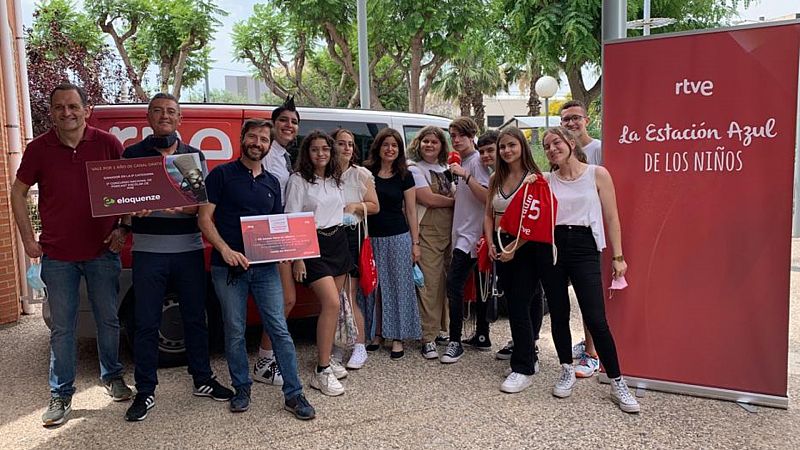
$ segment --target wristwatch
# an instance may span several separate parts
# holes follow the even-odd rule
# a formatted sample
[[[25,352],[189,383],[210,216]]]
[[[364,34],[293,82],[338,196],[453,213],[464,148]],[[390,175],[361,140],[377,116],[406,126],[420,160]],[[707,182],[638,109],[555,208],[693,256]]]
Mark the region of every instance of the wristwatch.
[[[621,254],[617,256],[613,256],[612,259],[611,257],[612,261],[620,262],[624,262],[624,256]]]

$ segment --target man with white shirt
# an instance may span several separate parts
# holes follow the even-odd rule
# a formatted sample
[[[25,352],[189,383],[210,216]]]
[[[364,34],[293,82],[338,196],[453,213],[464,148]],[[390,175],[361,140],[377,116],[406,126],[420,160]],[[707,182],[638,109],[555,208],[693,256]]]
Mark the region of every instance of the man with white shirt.
[[[560,109],[561,125],[571,131],[579,141],[587,157],[589,164],[597,165],[601,165],[603,160],[602,155],[601,140],[592,138],[588,133],[586,128],[591,120],[588,116],[586,106],[579,100],[570,100],[563,104]]]
[[[292,151],[296,148],[300,117],[296,109],[293,97],[288,97],[286,101],[272,112],[272,140],[269,151],[262,161],[266,170],[279,181],[282,201],[285,205],[286,188],[290,175],[293,171],[293,164]],[[259,348],[258,357],[253,369],[254,380],[267,384],[283,385],[283,378],[273,352],[272,345],[266,332],[262,332],[262,336]],[[296,302],[295,282],[292,276],[291,263],[280,263],[278,267],[283,291],[285,316],[288,317]]]

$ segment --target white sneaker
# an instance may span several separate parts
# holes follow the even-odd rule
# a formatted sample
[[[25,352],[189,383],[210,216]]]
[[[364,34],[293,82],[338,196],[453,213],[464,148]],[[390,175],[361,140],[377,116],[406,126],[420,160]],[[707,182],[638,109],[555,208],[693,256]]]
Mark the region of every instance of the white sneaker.
[[[347,370],[335,359],[332,356],[329,363],[329,366],[337,380],[340,379],[346,378],[348,374]]]
[[[367,360],[368,356],[364,344],[356,344],[350,357],[346,365],[346,369],[352,369],[357,370],[363,367]]]
[[[574,359],[578,359],[584,354],[586,349],[585,340],[583,340],[573,346],[572,349],[572,358]]]
[[[540,367],[539,360],[537,360],[534,365],[534,375],[539,373],[540,371]],[[512,371],[511,367],[508,367],[504,372],[504,377],[508,377],[513,371]]]
[[[611,397],[614,402],[618,404],[621,410],[628,413],[640,413],[640,406],[634,395],[630,392],[624,379],[621,376],[611,380]]]
[[[500,391],[507,393],[517,393],[526,389],[532,385],[533,381],[533,376],[514,372],[511,372],[500,387]]]
[[[436,346],[436,342],[432,341],[423,345],[421,352],[422,356],[426,359],[430,360],[434,359],[438,359],[439,355]]]
[[[570,364],[561,364],[562,369],[561,374],[554,387],[553,391],[553,395],[560,398],[564,398],[569,397],[576,382],[576,379],[574,367]]]
[[[327,367],[321,372],[317,372],[315,370],[310,383],[311,387],[320,390],[324,395],[331,396],[338,396],[344,394],[345,390],[341,383],[337,379],[332,371],[331,367]]]
[[[263,357],[258,359],[253,370],[254,374],[253,379],[258,382],[279,386],[283,386],[284,382],[281,372],[276,359],[272,358]]]
[[[578,363],[575,368],[576,377],[581,378],[587,378],[591,377],[599,371],[599,365],[600,367],[599,358],[593,357],[586,353],[584,353],[580,358]]]

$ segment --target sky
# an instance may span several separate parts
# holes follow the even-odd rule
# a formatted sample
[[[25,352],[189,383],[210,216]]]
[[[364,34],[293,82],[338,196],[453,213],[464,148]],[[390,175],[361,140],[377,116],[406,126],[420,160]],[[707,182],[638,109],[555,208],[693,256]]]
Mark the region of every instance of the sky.
[[[256,0],[217,0],[217,5],[222,9],[228,12],[228,16],[222,19],[223,25],[217,32],[211,57],[215,61],[209,74],[209,81],[211,89],[224,89],[224,75],[247,75],[251,73],[249,65],[233,60],[233,50],[231,34],[233,26],[236,22],[244,20],[252,13],[253,5],[260,2]],[[800,2],[796,0],[761,0],[747,8],[739,7],[739,15],[742,20],[755,21],[762,17],[769,19],[795,13],[800,13]],[[32,22],[32,16],[37,0],[21,0],[24,25],[30,26]],[[77,5],[82,5],[82,0],[76,0]]]

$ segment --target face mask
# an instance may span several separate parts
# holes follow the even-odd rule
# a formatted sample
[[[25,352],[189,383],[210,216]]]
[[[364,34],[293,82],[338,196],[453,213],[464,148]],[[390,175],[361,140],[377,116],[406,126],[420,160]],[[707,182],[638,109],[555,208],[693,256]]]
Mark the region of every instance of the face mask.
[[[351,213],[344,213],[343,218],[343,224],[348,226],[352,226],[357,225],[359,221],[357,216]]]
[[[41,265],[38,263],[33,263],[27,271],[26,276],[28,284],[31,288],[37,290],[41,290],[46,287],[41,277]]]
[[[414,282],[417,287],[424,287],[424,277],[422,272],[418,264],[413,265],[413,278]]]
[[[150,144],[154,147],[160,149],[165,149],[171,147],[177,141],[178,137],[176,132],[172,132],[171,134],[164,136],[149,135]]]
[[[625,289],[628,285],[628,284],[624,276],[617,278],[612,278],[612,282],[609,288],[610,292],[609,295],[609,299],[613,298],[614,292]]]

